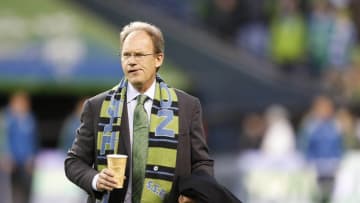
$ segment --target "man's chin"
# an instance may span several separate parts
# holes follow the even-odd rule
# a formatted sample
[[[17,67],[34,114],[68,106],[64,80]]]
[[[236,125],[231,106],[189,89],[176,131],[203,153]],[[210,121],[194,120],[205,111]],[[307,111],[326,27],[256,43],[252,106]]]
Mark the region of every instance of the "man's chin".
[[[136,88],[139,88],[143,86],[143,82],[140,81],[135,79],[128,79],[128,80],[132,85],[133,86]]]

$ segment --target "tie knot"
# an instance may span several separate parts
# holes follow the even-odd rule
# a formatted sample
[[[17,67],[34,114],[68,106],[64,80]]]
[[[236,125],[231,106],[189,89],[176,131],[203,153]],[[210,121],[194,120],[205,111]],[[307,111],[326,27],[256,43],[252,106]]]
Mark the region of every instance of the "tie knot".
[[[140,104],[144,105],[144,104],[148,97],[146,95],[142,94],[140,94],[139,96],[138,94],[137,100],[138,104]]]

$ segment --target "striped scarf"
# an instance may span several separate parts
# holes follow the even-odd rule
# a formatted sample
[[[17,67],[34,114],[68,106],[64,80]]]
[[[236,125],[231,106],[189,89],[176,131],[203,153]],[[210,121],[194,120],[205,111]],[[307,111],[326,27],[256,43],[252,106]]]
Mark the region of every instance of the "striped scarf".
[[[156,87],[155,94],[151,111],[149,133],[149,145],[144,184],[142,195],[141,202],[158,203],[162,202],[171,189],[175,171],[179,128],[178,107],[178,100],[175,90],[171,88],[157,75],[156,80]],[[98,124],[97,145],[97,170],[100,171],[106,167],[106,154],[118,153],[118,144],[120,133],[121,119],[123,108],[128,108],[124,104],[126,94],[127,80],[123,78],[118,85],[111,89],[102,104],[100,114],[100,120]],[[107,202],[109,194],[105,194],[103,199],[96,202]]]

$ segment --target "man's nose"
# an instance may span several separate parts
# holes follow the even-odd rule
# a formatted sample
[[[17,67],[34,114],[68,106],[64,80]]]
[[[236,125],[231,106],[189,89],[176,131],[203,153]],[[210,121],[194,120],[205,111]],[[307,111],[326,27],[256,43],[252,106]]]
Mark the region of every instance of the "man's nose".
[[[130,56],[128,59],[127,63],[129,64],[127,65],[133,66],[137,64],[137,63],[134,56]]]

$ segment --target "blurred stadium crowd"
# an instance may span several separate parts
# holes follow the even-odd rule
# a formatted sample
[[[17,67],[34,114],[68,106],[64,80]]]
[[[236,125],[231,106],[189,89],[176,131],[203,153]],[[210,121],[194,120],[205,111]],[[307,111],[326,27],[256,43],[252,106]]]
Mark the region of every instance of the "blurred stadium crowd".
[[[135,1],[155,8],[179,20],[207,31],[237,49],[245,50],[256,58],[274,63],[282,73],[289,77],[302,77],[312,80],[320,80],[325,88],[331,92],[331,96],[323,94],[313,98],[312,105],[295,121],[287,108],[276,104],[267,107],[265,111],[250,112],[242,116],[232,140],[223,140],[228,138],[208,138],[216,163],[215,172],[218,180],[231,190],[234,194],[247,203],[345,203],[360,202],[360,177],[358,172],[360,168],[360,111],[360,49],[359,45],[360,27],[360,1],[354,0],[200,0],[196,1],[156,0],[137,0]],[[71,144],[76,129],[79,124],[79,114],[83,99],[76,104],[73,113],[64,119],[54,150],[45,152],[39,142],[36,116],[31,108],[31,97],[25,92],[16,92],[9,97],[8,104],[2,108],[0,119],[0,189],[4,202],[20,203],[25,202],[84,202],[84,194],[62,182],[65,178],[62,173],[62,165],[58,165],[64,157],[66,150]],[[224,153],[216,153],[220,146],[232,142],[235,149]],[[51,160],[60,160],[54,165]],[[53,191],[64,191],[60,195]],[[58,176],[54,175],[53,171],[58,171]],[[64,192],[68,199],[64,200]]]
[[[239,49],[246,50],[259,59],[267,60],[278,65],[279,70],[296,77],[308,77],[322,80],[325,87],[333,91],[345,99],[358,100],[359,94],[359,72],[360,58],[358,41],[360,34],[360,2],[355,0],[214,0],[184,1],[179,2],[170,0],[151,1],[137,0],[162,11],[182,21],[202,28],[217,36],[221,39]]]

